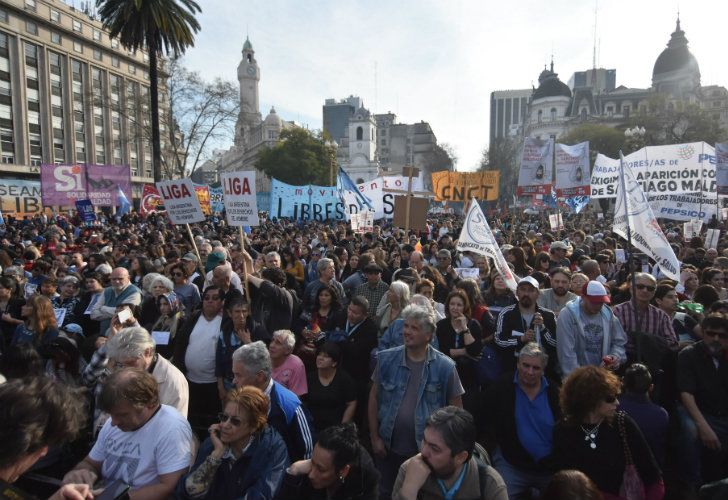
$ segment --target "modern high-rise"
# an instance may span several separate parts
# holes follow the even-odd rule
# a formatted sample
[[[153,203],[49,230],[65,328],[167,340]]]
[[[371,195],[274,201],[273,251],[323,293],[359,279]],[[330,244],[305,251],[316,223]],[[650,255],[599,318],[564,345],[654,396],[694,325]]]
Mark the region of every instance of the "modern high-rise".
[[[101,23],[90,14],[76,9],[59,0],[3,0],[0,5],[0,175],[6,178],[38,179],[41,164],[63,164],[82,163],[106,165],[129,165],[134,198],[141,198],[142,184],[153,182],[153,174],[150,132],[148,55],[142,51],[131,53],[122,48],[117,40],[109,38]],[[162,68],[160,72],[160,115],[170,112]],[[169,150],[169,131],[165,126],[165,120],[160,120],[163,154]]]
[[[337,144],[341,144],[341,140],[346,136],[349,124],[349,119],[354,116],[354,113],[363,106],[362,98],[351,95],[349,97],[341,100],[331,99],[326,99],[323,108],[323,129]]]
[[[522,125],[526,115],[528,103],[533,91],[532,89],[521,89],[519,90],[511,90],[495,91],[491,93],[490,104],[490,141],[491,143],[496,139],[516,136],[520,134]]]

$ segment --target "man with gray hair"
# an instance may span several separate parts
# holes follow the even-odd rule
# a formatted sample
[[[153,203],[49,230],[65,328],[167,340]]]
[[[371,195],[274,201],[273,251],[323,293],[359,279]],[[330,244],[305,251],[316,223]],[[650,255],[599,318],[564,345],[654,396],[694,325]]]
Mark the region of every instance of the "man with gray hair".
[[[402,316],[404,320],[404,345],[378,352],[376,368],[372,376],[373,384],[369,395],[368,414],[372,447],[381,476],[380,487],[380,498],[389,498],[400,466],[407,459],[418,453],[422,441],[427,417],[434,411],[449,404],[462,407],[462,395],[464,391],[453,360],[430,346],[436,327],[434,311],[411,305],[404,309]]]
[[[319,279],[308,284],[305,289],[303,296],[303,310],[311,312],[314,306],[316,298],[320,289],[330,285],[333,287],[341,304],[346,305],[348,301],[343,286],[335,278],[336,271],[333,260],[328,258],[321,258],[317,264],[318,275]]]
[[[162,356],[156,353],[156,343],[147,330],[141,327],[131,327],[123,329],[109,340],[106,345],[106,355],[110,361],[109,368],[135,368],[152,374],[159,386],[159,392],[160,402],[176,408],[183,416],[187,417],[189,396],[189,388],[187,380],[180,370]]]
[[[559,390],[557,384],[549,384],[544,374],[549,358],[543,347],[531,341],[519,351],[515,374],[511,372],[506,374],[489,388],[485,396],[486,418],[479,430],[488,446],[495,449],[493,465],[504,479],[510,498],[518,498],[529,493],[532,488],[543,489],[550,480],[551,474],[542,461],[551,454],[552,447],[552,430],[555,422],[560,419]]]
[[[272,364],[269,352],[265,344],[261,340],[241,346],[233,354],[233,382],[237,388],[248,386],[256,387],[265,393],[271,401],[268,416],[268,424],[278,431],[286,444],[291,463],[297,460],[310,459],[313,450],[314,438],[312,434],[312,427],[307,413],[296,395],[271,378],[272,370]]]
[[[99,322],[99,332],[106,332],[109,327],[112,319],[116,313],[116,307],[121,304],[131,304],[136,306],[140,305],[142,300],[141,291],[135,285],[131,284],[130,277],[128,270],[122,267],[116,267],[111,273],[111,286],[107,287],[95,304],[90,314],[90,318]]]

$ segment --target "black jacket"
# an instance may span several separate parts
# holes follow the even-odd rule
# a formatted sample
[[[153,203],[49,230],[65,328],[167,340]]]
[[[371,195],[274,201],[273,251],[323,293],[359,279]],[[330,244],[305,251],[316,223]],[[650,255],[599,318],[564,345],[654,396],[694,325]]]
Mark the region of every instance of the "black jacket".
[[[503,373],[516,370],[516,356],[523,345],[517,337],[512,335],[513,330],[523,333],[529,329],[534,329],[533,318],[529,325],[525,325],[517,303],[503,309],[497,319],[495,338],[496,347],[500,355]],[[540,333],[541,337],[541,344],[549,356],[549,362],[546,374],[550,380],[559,380],[557,373],[558,366],[556,348],[556,320],[553,312],[537,305],[535,311],[542,315],[544,323]]]
[[[546,471],[543,464],[535,462],[519,440],[516,422],[516,387],[514,381],[514,372],[508,372],[497,381],[489,387],[484,397],[482,414],[485,418],[484,425],[481,434],[487,445],[487,449],[491,452],[499,447],[505,459],[514,467],[521,470],[541,473]],[[559,388],[554,384],[549,384],[546,390],[550,408],[555,422],[561,418],[561,412],[559,404]]]
[[[278,286],[269,281],[262,281],[259,286],[255,286],[251,281],[250,285],[251,301],[252,336],[269,344],[274,332],[280,329],[290,329],[292,324],[294,309],[294,300],[289,290]]]

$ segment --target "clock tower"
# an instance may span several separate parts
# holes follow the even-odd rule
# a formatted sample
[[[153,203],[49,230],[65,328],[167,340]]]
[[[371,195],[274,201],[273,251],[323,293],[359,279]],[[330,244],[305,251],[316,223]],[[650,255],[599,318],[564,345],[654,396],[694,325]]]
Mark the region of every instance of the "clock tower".
[[[255,54],[250,40],[246,37],[242,52],[242,59],[237,69],[240,92],[240,109],[236,127],[235,140],[235,144],[239,146],[243,145],[247,138],[247,132],[253,127],[260,125],[262,118],[259,108],[259,97],[258,86],[260,79],[260,70],[254,55]]]

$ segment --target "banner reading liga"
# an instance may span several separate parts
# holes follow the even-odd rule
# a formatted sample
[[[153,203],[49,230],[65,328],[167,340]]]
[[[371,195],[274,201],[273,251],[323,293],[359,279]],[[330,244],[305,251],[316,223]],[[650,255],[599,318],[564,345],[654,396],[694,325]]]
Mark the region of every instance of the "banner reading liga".
[[[498,199],[499,179],[500,171],[460,172],[441,171],[432,173],[432,178],[433,190],[435,194],[435,201],[467,201],[474,197],[481,201],[494,201]]]
[[[590,192],[589,146],[589,142],[587,141],[572,146],[561,144],[556,144],[556,184],[555,188],[557,197],[589,196]]]
[[[519,195],[550,194],[553,183],[553,143],[550,139],[545,141],[533,138],[526,138],[524,143],[519,174],[517,193]]]

